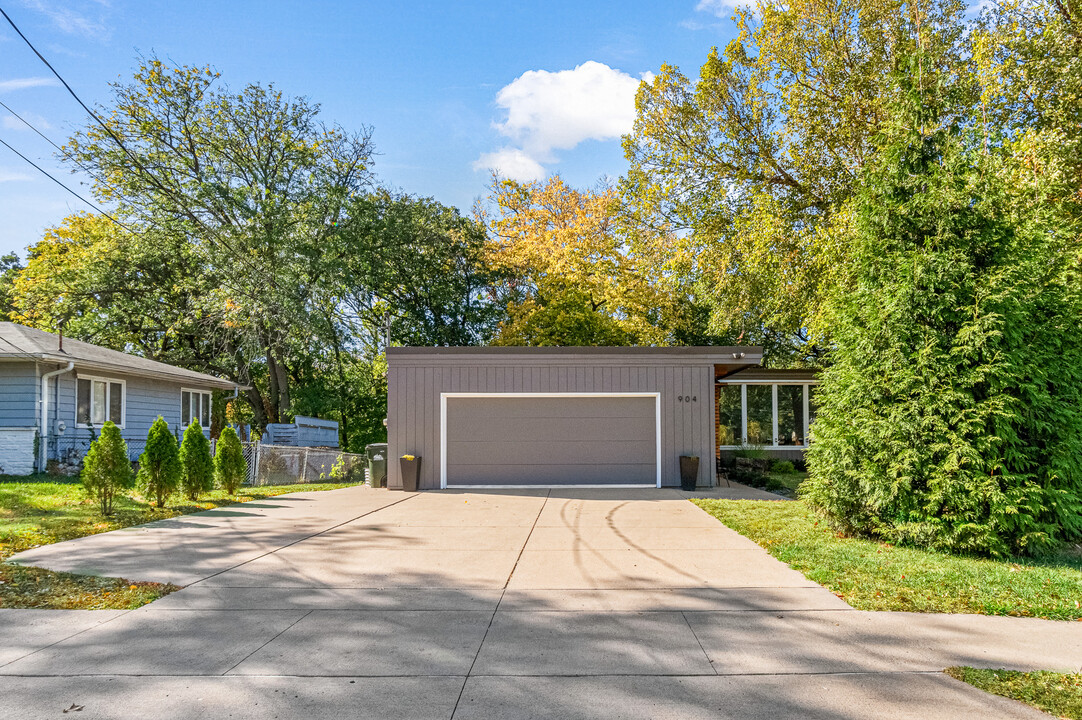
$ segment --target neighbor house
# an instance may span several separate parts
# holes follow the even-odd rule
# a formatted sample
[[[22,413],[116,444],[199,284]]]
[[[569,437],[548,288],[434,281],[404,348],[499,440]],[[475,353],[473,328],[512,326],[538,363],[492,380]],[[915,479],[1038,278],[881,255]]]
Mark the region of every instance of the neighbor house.
[[[69,468],[77,466],[105,421],[112,421],[121,429],[133,460],[141,453],[151,424],[160,415],[179,433],[194,419],[209,435],[213,390],[237,391],[233,382],[8,322],[0,322],[0,474],[25,474],[46,469],[50,462]]]

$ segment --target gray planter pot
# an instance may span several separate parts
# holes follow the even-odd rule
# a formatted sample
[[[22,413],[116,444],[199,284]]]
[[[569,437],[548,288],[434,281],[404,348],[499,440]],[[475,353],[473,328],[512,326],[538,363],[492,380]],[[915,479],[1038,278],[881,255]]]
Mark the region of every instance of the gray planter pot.
[[[409,492],[415,492],[418,490],[419,472],[420,465],[422,458],[417,455],[412,461],[404,458],[399,458],[402,481],[402,490]]]
[[[697,456],[680,456],[679,460],[681,481],[681,489],[685,491],[695,491],[698,477],[699,459]]]

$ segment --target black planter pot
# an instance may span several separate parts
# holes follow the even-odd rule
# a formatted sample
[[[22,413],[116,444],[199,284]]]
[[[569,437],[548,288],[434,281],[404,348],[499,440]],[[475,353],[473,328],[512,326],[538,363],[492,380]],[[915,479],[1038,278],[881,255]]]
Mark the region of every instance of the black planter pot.
[[[694,491],[696,488],[698,475],[699,459],[697,456],[680,456],[679,460],[681,481],[681,489],[685,491]]]
[[[419,469],[422,458],[417,456],[412,460],[404,458],[400,458],[400,468],[402,480],[402,490],[409,492],[416,492],[418,489]]]

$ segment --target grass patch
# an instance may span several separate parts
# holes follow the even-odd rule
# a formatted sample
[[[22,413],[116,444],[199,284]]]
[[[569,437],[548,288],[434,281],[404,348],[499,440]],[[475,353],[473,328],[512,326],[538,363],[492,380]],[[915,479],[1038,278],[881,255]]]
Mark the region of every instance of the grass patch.
[[[327,483],[241,488],[234,497],[218,489],[193,502],[176,496],[160,511],[135,492],[117,498],[114,514],[107,518],[100,515],[98,504],[88,497],[78,479],[62,480],[47,476],[20,477],[0,476],[0,608],[102,609],[128,609],[141,606],[175,590],[176,586],[54,572],[39,568],[23,567],[3,562],[14,554],[43,545],[192,513],[293,492],[328,490],[356,484]]]
[[[1036,617],[1060,620],[1082,619],[1082,558],[1076,552],[1042,560],[1024,559],[1005,561],[942,554],[861,539],[843,537],[833,531],[802,501],[786,502],[698,499],[692,501],[729,527],[763,546],[769,553],[838,595],[852,606],[862,610],[961,613]]]
[[[1082,720],[1082,675],[1050,672],[1027,672],[979,669],[968,667],[952,667],[944,671],[950,676],[974,686],[984,691],[1019,701],[1061,718],[1072,720]]]

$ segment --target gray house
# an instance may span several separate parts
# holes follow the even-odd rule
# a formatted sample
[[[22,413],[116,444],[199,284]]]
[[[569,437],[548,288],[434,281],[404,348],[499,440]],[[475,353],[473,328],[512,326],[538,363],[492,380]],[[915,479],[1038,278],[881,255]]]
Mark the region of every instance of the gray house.
[[[718,432],[717,395],[718,380],[761,364],[761,347],[548,347],[389,348],[388,352],[388,487],[402,487],[397,459],[405,453],[422,457],[419,487],[679,486],[679,456],[692,455],[700,457],[698,485],[713,485]],[[748,377],[736,386],[745,388],[762,380]],[[776,380],[769,383],[769,398],[774,399]],[[752,390],[751,399],[758,401],[761,390]],[[803,413],[801,439],[806,433]]]
[[[84,455],[96,430],[109,419],[120,427],[134,460],[142,450],[150,426],[159,415],[180,431],[195,419],[209,435],[211,418],[212,390],[236,390],[233,382],[89,344],[4,321],[0,325],[0,474],[23,474],[46,469],[50,461],[74,467]]]

